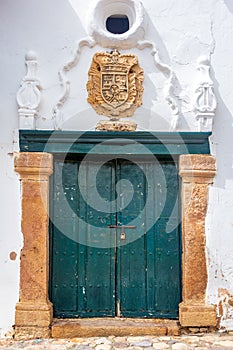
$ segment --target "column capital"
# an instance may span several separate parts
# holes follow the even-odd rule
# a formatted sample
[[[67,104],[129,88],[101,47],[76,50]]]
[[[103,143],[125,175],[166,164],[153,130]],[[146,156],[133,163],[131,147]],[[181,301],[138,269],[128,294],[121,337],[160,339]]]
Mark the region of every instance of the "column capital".
[[[15,171],[20,174],[21,178],[26,177],[29,175],[39,176],[50,176],[53,172],[53,158],[52,154],[40,152],[20,152],[15,154],[14,163]]]
[[[182,178],[183,182],[208,183],[212,183],[214,177],[216,173],[216,164],[215,159],[212,155],[198,154],[188,154],[186,155],[181,155],[179,161],[179,173]]]

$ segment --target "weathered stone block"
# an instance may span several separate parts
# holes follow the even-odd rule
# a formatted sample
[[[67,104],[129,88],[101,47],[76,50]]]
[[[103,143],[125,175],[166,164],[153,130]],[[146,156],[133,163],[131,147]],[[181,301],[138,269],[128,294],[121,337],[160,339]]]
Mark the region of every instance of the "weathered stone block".
[[[15,322],[16,326],[28,326],[49,327],[51,323],[53,315],[52,306],[52,305],[49,301],[48,303],[42,304],[35,303],[34,305],[25,303],[19,303],[16,305],[16,309]]]
[[[51,336],[51,332],[50,328],[46,327],[32,326],[15,326],[15,334],[14,339],[17,340],[24,340],[35,339],[50,338]]]
[[[213,305],[191,305],[193,304],[187,305],[183,303],[182,302],[179,306],[179,319],[182,327],[203,327],[207,326],[209,327],[211,326],[216,327],[216,307]]]

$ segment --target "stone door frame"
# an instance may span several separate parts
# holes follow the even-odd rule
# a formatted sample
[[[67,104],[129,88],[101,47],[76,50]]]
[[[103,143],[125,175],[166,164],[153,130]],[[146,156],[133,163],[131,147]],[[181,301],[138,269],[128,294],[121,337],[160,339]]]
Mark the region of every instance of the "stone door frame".
[[[53,319],[53,308],[48,296],[49,270],[49,177],[53,171],[53,157],[51,153],[35,152],[24,152],[15,154],[15,171],[20,175],[22,199],[22,231],[24,238],[24,246],[21,252],[20,275],[20,298],[16,306],[15,319],[15,339],[46,338],[51,336],[51,326]],[[207,154],[186,154],[180,156],[179,165],[179,173],[182,179],[182,297],[182,301],[179,307],[179,320],[182,327],[216,327],[216,310],[214,305],[209,305],[206,299],[207,277],[205,226],[205,220],[208,202],[208,186],[213,183],[216,170],[214,157]]]

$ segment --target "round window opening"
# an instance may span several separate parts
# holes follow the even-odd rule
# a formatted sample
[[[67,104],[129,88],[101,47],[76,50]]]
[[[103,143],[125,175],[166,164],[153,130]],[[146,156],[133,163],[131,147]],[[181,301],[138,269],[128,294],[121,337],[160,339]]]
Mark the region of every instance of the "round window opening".
[[[107,18],[106,23],[106,28],[110,33],[117,34],[122,34],[128,31],[129,29],[129,20],[127,16],[126,15],[116,14],[117,15],[112,15]]]

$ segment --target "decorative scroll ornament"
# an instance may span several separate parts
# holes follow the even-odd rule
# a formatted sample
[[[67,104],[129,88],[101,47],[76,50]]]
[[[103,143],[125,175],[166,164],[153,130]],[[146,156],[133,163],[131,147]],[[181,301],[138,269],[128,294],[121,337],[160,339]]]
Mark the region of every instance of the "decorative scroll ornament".
[[[41,88],[40,83],[36,76],[37,65],[38,65],[36,53],[29,51],[25,57],[25,63],[27,68],[27,72],[21,83],[21,86],[17,94],[17,102],[19,106],[18,112],[20,119],[20,129],[35,129],[35,119],[38,114],[38,110],[41,98],[41,94],[40,89]]]
[[[198,64],[197,69],[199,73],[198,74],[196,86],[194,94],[194,109],[198,123],[198,131],[211,131],[212,129],[213,118],[214,118],[217,105],[216,98],[214,92],[214,84],[210,76],[210,62],[208,57],[202,56],[198,60]]]
[[[138,64],[138,57],[132,54],[120,54],[116,49],[114,52],[110,53],[101,52],[94,55],[88,74],[89,75],[89,79],[87,83],[88,101],[96,111],[99,114],[104,115],[109,117],[111,122],[102,121],[97,127],[98,130],[117,130],[127,130],[127,126],[123,127],[128,123],[130,131],[137,128],[134,122],[118,122],[116,121],[123,117],[131,117],[136,109],[138,107],[142,105],[142,101],[144,73],[142,68]]]
[[[95,41],[90,37],[85,37],[80,40],[77,44],[77,45],[73,58],[65,64],[62,68],[58,73],[60,82],[62,88],[62,92],[60,97],[53,109],[53,115],[54,127],[57,131],[57,129],[62,129],[62,125],[64,121],[63,119],[62,108],[67,100],[69,96],[70,92],[70,82],[68,79],[66,74],[73,68],[78,64],[83,48],[86,47],[92,48],[96,45]]]

